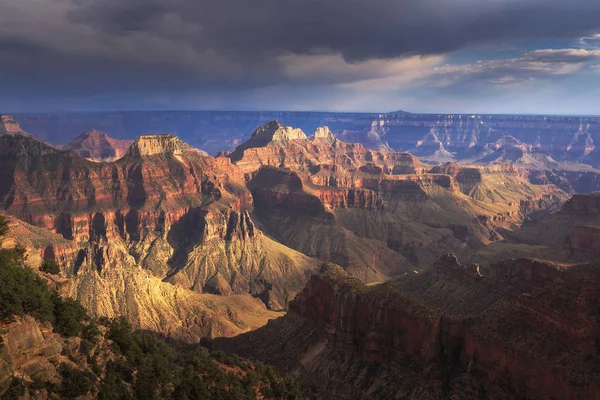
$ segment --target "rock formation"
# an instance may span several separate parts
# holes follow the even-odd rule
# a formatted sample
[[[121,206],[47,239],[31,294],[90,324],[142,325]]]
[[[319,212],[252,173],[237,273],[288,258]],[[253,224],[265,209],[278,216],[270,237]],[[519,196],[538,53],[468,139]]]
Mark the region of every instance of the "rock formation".
[[[244,151],[248,149],[259,148],[269,144],[284,146],[291,141],[300,140],[306,140],[307,138],[306,134],[300,129],[295,129],[288,126],[283,126],[277,121],[272,121],[267,124],[256,129],[252,134],[249,140],[241,145],[232,153],[228,156],[234,161],[240,160],[244,155]]]
[[[94,242],[79,245],[73,241],[15,219],[11,219],[7,246],[19,245],[27,249],[26,265],[37,271],[45,258],[57,261],[62,267],[61,275],[46,275],[51,287],[63,295],[75,298],[85,306],[91,315],[113,318],[125,315],[136,328],[160,333],[174,339],[193,342],[205,337],[231,336],[257,328],[281,314],[268,310],[262,300],[249,294],[234,294],[231,289],[226,293],[216,293],[212,290],[187,290],[180,285],[174,285],[164,281],[150,271],[142,268],[133,256],[127,253],[127,246],[118,240],[101,244]],[[212,279],[204,286],[209,288]]]
[[[144,135],[139,137],[129,148],[127,154],[134,157],[143,157],[159,155],[172,156],[180,156],[194,151],[192,147],[175,136],[170,134],[162,134],[158,135]]]
[[[83,133],[66,146],[62,147],[62,149],[75,152],[85,158],[94,161],[114,161],[124,156],[132,143],[132,140],[119,140],[111,138],[106,134],[92,129]]]
[[[63,143],[76,137],[83,131],[93,127],[118,137],[132,139],[149,132],[172,132],[185,141],[212,154],[233,150],[246,140],[255,127],[275,119],[310,132],[321,126],[328,126],[337,138],[344,141],[360,143],[369,149],[384,149],[413,153],[428,162],[440,163],[455,161],[464,164],[489,164],[511,162],[529,168],[533,176],[543,174],[566,191],[584,193],[600,189],[599,150],[596,144],[600,139],[600,119],[585,117],[494,115],[452,115],[395,113],[381,114],[269,112],[201,112],[164,111],[160,112],[125,112],[104,114],[50,115],[18,115],[17,120],[25,129],[40,139],[53,143]]]
[[[0,115],[0,135],[14,135],[18,134],[21,135],[25,134],[18,123],[15,121],[13,117],[6,115]]]
[[[0,394],[4,394],[11,385],[13,379],[17,378],[25,382],[34,382],[41,388],[47,385],[51,386],[60,384],[63,378],[59,370],[65,364],[87,370],[91,367],[87,362],[87,356],[94,357],[104,368],[108,361],[116,359],[116,355],[111,351],[106,341],[102,339],[99,343],[94,344],[84,341],[79,337],[65,338],[54,331],[52,325],[48,322],[42,323],[29,316],[15,318],[13,322],[0,322],[0,336],[2,345],[0,351]],[[48,394],[46,390],[40,390],[37,398],[47,398],[43,395]]]
[[[206,335],[227,335],[258,326],[274,314],[267,311],[264,304],[274,310],[285,309],[288,301],[300,290],[317,265],[316,261],[273,241],[256,228],[249,213],[252,206],[252,196],[246,188],[243,174],[226,159],[216,159],[203,155],[172,136],[142,137],[134,143],[123,158],[111,163],[92,163],[73,153],[54,149],[30,138],[19,136],[1,136],[1,170],[7,172],[0,183],[0,199],[6,212],[30,224],[55,232],[71,243],[71,249],[59,259],[64,274],[74,282],[64,291],[89,307],[92,314],[109,316],[126,315],[137,325],[194,341]],[[217,274],[221,275],[236,297],[197,297]],[[37,251],[56,254],[60,251],[43,242],[37,244]],[[209,311],[217,304],[223,304],[217,311]],[[227,327],[228,321],[238,321]]]
[[[375,165],[382,168],[385,173],[421,173],[427,167],[410,154],[389,152],[376,150],[369,150],[359,143],[346,143],[335,139],[328,127],[318,128],[312,139],[308,139],[302,131],[289,127],[283,127],[277,121],[273,121],[257,129],[248,141],[237,147],[235,151],[227,156],[246,173],[250,173],[265,165],[287,168],[305,172],[323,165],[337,166],[344,168],[357,168],[367,165]]]
[[[336,139],[334,135],[329,128],[330,127],[318,127],[314,134],[314,139],[317,140],[321,140],[328,143],[333,143]]]
[[[472,251],[503,238],[503,232],[517,228],[526,218],[535,218],[557,209],[567,198],[566,194],[551,184],[534,185],[530,183],[526,172],[510,164],[487,166],[460,166],[456,163],[434,166],[426,165],[410,154],[367,149],[362,145],[349,143],[333,138],[328,128],[320,128],[311,140],[300,138],[285,142],[249,140],[228,157],[250,178],[249,186],[255,199],[256,214],[267,233],[286,245],[311,256],[339,263],[367,282],[380,281],[414,268],[428,268],[438,255],[461,248],[461,256],[470,258]],[[273,121],[256,132],[275,131],[280,125]],[[468,247],[461,247],[460,243],[467,243]]]
[[[597,346],[599,338],[598,319],[594,310],[598,297],[600,282],[598,265],[582,265],[563,270],[552,264],[526,259],[507,261],[494,265],[490,275],[480,275],[475,266],[462,266],[454,255],[446,255],[438,261],[435,269],[418,274],[409,274],[397,280],[369,288],[338,266],[326,263],[290,305],[290,314],[256,331],[233,339],[216,341],[215,345],[273,363],[286,371],[295,371],[307,382],[312,382],[334,396],[352,396],[356,398],[384,398],[400,393],[419,398],[468,398],[472,399],[507,398],[598,398],[600,394],[600,373]],[[276,344],[266,338],[277,334],[280,339]],[[263,344],[269,342],[268,352]]]
[[[476,258],[477,252],[518,228],[526,218],[535,218],[555,209],[567,198],[565,193],[548,184],[534,185],[528,181],[527,172],[509,164],[488,166],[426,165],[410,154],[378,150],[336,139],[328,128],[320,128],[310,140],[302,132],[274,121],[256,130],[251,139],[228,156],[213,158],[196,150],[173,135],[143,135],[134,142],[122,157],[112,162],[90,162],[74,152],[56,149],[24,135],[0,135],[0,201],[5,212],[31,225],[57,234],[52,239],[31,227],[22,230],[41,238],[26,244],[43,258],[57,259],[68,282],[57,282],[63,293],[81,300],[94,315],[127,315],[134,324],[194,341],[203,336],[228,335],[263,324],[273,313],[259,307],[261,302],[272,311],[286,310],[290,300],[299,292],[322,260],[342,264],[350,274],[367,283],[383,282],[414,270],[429,269],[440,255],[451,251],[468,260]],[[216,295],[221,304],[240,302],[250,294],[250,307],[237,313],[251,322],[229,326],[231,319],[220,312],[204,313],[200,321],[189,309],[207,310],[206,302],[195,295]],[[213,318],[224,318],[226,327],[215,322],[214,329],[195,323]]]
[[[527,245],[540,249],[537,257],[572,263],[595,260],[600,252],[600,213],[600,197],[597,192],[586,195],[575,195],[565,203],[562,209],[543,218],[533,224],[528,224],[513,233],[512,246],[517,247]]]

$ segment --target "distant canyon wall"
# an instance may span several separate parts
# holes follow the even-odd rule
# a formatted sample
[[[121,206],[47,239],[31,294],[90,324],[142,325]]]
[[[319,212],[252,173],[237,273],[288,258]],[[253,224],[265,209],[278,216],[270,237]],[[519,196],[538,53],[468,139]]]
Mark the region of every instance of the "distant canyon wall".
[[[388,145],[396,151],[414,150],[431,133],[450,151],[463,151],[496,140],[497,133],[510,135],[518,140],[562,159],[585,157],[592,153],[600,139],[600,117],[525,116],[507,115],[467,115],[390,113],[386,114],[366,113],[278,112],[168,111],[140,112],[85,113],[56,115],[42,114],[24,114],[15,116],[16,121],[28,132],[43,140],[55,143],[67,143],[83,132],[93,128],[120,139],[132,139],[144,133],[173,133],[194,146],[214,154],[222,150],[231,150],[248,138],[255,128],[275,119],[284,124],[300,128],[306,132],[314,132],[319,126],[328,126],[337,137],[348,142],[359,142],[374,148]]]

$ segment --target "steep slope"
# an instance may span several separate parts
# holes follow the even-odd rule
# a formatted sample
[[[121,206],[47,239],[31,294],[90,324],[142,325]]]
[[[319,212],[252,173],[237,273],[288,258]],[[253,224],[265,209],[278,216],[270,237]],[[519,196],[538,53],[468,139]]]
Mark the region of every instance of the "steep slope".
[[[480,275],[477,266],[462,266],[453,255],[440,258],[433,270],[418,274],[412,274],[385,284],[369,287],[349,276],[338,266],[326,264],[291,304],[289,314],[256,331],[235,338],[215,341],[215,347],[230,349],[256,359],[268,360],[284,371],[295,371],[303,382],[327,392],[330,398],[384,398],[395,396],[436,399],[449,398],[491,399],[544,398],[600,398],[598,359],[599,321],[594,305],[598,300],[600,278],[598,265],[583,265],[564,270],[550,264],[527,259],[507,261],[495,265],[490,275]],[[268,352],[264,343],[271,343]]]
[[[333,207],[340,205],[354,209],[369,212],[377,212],[383,205],[374,193],[359,189],[354,190],[319,188],[297,174],[284,169],[278,169],[271,167],[264,167],[259,170],[250,185],[255,201],[255,213],[261,225],[272,235],[284,244],[308,255],[327,260],[344,261],[349,272],[367,282],[380,282],[411,269],[410,264],[402,255],[390,249],[380,241],[362,237],[343,226],[332,211]]]
[[[600,193],[592,193],[587,195],[575,195],[567,202],[561,210],[533,224],[528,225],[514,234],[513,241],[547,247],[549,253],[558,253],[563,255],[567,258],[574,261],[595,259],[600,253],[600,242],[598,242],[600,231]]]
[[[4,239],[3,246],[7,247],[20,246],[26,250],[25,265],[37,272],[44,260],[53,260],[64,267],[58,275],[45,274],[50,286],[64,296],[75,298],[84,305],[92,316],[113,318],[124,316],[138,329],[156,332],[178,340],[193,342],[205,337],[231,336],[257,328],[281,314],[267,310],[262,301],[248,294],[224,296],[197,293],[163,281],[148,271],[141,268],[119,243],[87,244],[77,244],[45,229],[35,227],[14,218],[9,218],[9,235]]]
[[[237,356],[218,352],[211,354],[201,346],[172,346],[154,333],[134,331],[129,323],[122,318],[112,320],[91,318],[77,301],[61,297],[46,282],[50,273],[58,273],[53,269],[42,269],[43,273],[33,271],[23,265],[23,249],[0,248],[0,375],[0,398],[5,399],[102,399],[125,398],[129,399],[231,398],[243,393],[245,398],[298,398],[300,389],[293,379],[279,376],[269,367],[262,364],[253,364]],[[7,224],[4,216],[0,215],[0,241],[4,246]],[[14,221],[9,231],[14,227],[25,223]]]
[[[271,139],[282,132],[293,132],[292,127],[285,128],[275,121],[256,131],[249,142],[241,146],[229,156],[246,174],[250,180],[249,186],[255,199],[255,214],[262,229],[282,243],[308,255],[339,263],[366,282],[380,281],[416,268],[426,268],[440,255],[450,251],[459,252],[462,257],[472,257],[475,249],[503,238],[504,232],[518,228],[525,219],[556,209],[568,196],[551,185],[534,185],[528,182],[526,173],[510,165],[499,165],[491,167],[461,167],[453,163],[431,168],[410,154],[368,150],[363,145],[341,142],[326,128],[319,128],[312,139],[297,135],[289,140]]]
[[[186,321],[198,303],[192,292],[203,293],[205,286],[211,291],[209,283],[220,275],[227,283],[234,294],[251,294],[275,310],[285,309],[287,303],[302,287],[317,265],[315,260],[274,242],[255,227],[250,215],[252,196],[246,188],[243,173],[226,159],[206,157],[172,135],[142,136],[130,148],[124,157],[112,163],[92,163],[73,153],[53,149],[35,140],[20,136],[0,136],[1,161],[0,201],[7,213],[36,226],[51,230],[74,244],[76,249],[61,261],[63,272],[76,281],[69,294],[94,307],[93,312],[99,315],[129,315],[132,321],[145,320],[162,332],[172,332],[181,320]],[[257,302],[240,299],[238,306],[248,305],[236,325],[214,334],[228,334],[265,321],[266,310],[260,311]],[[219,298],[211,301],[226,308],[226,301]],[[198,331],[191,335],[197,340],[205,331]],[[147,312],[135,309],[143,302]],[[198,309],[212,308],[208,301]],[[150,284],[162,281],[171,282],[158,285]],[[256,309],[257,320],[251,319]],[[249,316],[248,324],[242,320]]]
[[[129,140],[119,140],[111,138],[106,134],[92,129],[83,133],[68,144],[62,147],[65,150],[75,152],[87,159],[94,161],[112,161],[123,157],[126,153],[133,141]]]
[[[454,156],[451,152],[447,151],[443,143],[439,138],[434,130],[433,130],[421,140],[416,143],[415,148],[410,152],[419,157],[430,162],[447,162],[453,160]]]
[[[330,165],[345,168],[358,168],[365,165],[370,164],[383,168],[385,172],[406,173],[421,173],[427,166],[421,163],[414,157],[407,153],[398,153],[376,150],[370,150],[358,143],[346,143],[336,139],[326,126],[319,128],[311,140],[299,129],[283,126],[277,120],[255,130],[249,140],[236,148],[228,157],[247,174],[258,170],[262,165],[289,168],[295,171],[307,172],[322,165]]]

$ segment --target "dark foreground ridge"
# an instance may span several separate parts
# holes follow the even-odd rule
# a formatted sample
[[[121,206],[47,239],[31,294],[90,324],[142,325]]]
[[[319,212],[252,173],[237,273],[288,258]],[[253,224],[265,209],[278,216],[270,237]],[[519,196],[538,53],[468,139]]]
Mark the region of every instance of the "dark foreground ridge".
[[[335,398],[393,398],[398,395],[421,398],[515,399],[519,398],[596,399],[600,397],[600,350],[599,319],[596,308],[600,297],[600,267],[595,264],[575,266],[566,270],[550,263],[528,259],[510,260],[493,265],[493,275],[480,275],[477,266],[462,266],[453,254],[440,258],[433,270],[411,275],[383,284],[370,287],[349,276],[338,266],[326,263],[290,305],[290,313],[256,331],[229,339],[217,339],[214,347],[233,350],[251,358],[271,362],[282,371],[293,372],[306,384]]]

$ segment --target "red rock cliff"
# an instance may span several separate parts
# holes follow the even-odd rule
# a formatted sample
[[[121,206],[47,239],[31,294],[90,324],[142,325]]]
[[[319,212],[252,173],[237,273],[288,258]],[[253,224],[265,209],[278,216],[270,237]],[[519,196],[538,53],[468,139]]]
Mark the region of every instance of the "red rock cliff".
[[[438,261],[436,270],[375,287],[368,287],[345,273],[340,267],[329,264],[323,266],[320,274],[312,278],[305,289],[290,303],[290,312],[310,322],[333,347],[358,354],[366,360],[392,365],[407,355],[432,363],[442,363],[457,371],[466,371],[489,383],[503,381],[515,396],[529,398],[600,399],[600,366],[596,346],[600,339],[599,324],[593,310],[600,297],[600,277],[596,266],[581,266],[564,272],[549,264],[525,259],[506,262],[493,266],[493,276],[480,276],[476,267],[461,266],[454,256],[447,256]],[[567,347],[574,350],[566,354]]]

